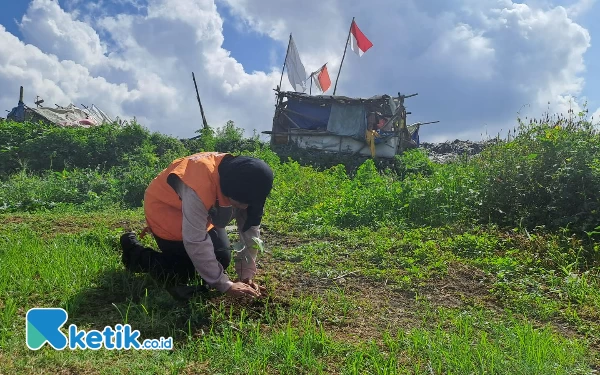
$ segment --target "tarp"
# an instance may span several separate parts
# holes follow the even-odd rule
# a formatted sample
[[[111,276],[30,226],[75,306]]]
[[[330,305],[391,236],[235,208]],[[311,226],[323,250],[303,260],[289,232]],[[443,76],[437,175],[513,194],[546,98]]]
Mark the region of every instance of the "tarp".
[[[329,119],[331,110],[331,105],[320,105],[314,102],[302,101],[291,99],[287,101],[287,107],[288,111],[283,112],[292,119],[300,128],[304,129],[315,130],[320,128],[326,130]]]
[[[331,109],[331,113],[327,127],[327,130],[333,133],[340,135],[350,136],[357,139],[364,139],[367,127],[366,110],[364,105],[360,104],[350,105],[352,104],[345,104],[333,103]]]
[[[342,136],[352,137],[357,140],[364,141],[368,124],[367,113],[378,113],[383,122],[392,116],[397,106],[392,97],[385,95],[372,97],[367,99],[320,95],[311,96],[302,93],[286,92],[279,95],[288,98],[278,110],[282,111],[277,115],[277,126],[282,126],[281,130],[299,128],[305,130],[319,130]],[[381,129],[381,131],[389,131],[387,129]]]
[[[23,101],[23,87],[21,87],[20,98],[17,106],[12,109],[6,119],[18,122],[31,121],[38,121],[47,122],[61,126],[80,126],[84,127],[95,126],[105,123],[113,123],[114,121],[108,115],[93,104],[89,107],[82,105],[83,108],[79,108],[72,103],[65,107],[56,105],[56,108],[39,106],[44,100],[35,101],[37,105],[35,108],[25,105]]]
[[[18,122],[23,122],[25,118],[25,108],[24,103],[20,101],[17,107],[15,107],[11,110],[7,116],[7,120],[12,120]]]
[[[87,127],[100,125],[104,123],[111,123],[114,121],[101,110],[94,105],[89,108],[79,108],[72,104],[68,105],[70,106],[64,107],[51,108],[49,107],[38,107],[36,108],[26,107],[25,112],[27,118],[29,114],[33,113],[56,125],[65,126],[72,126]],[[24,120],[16,120],[20,122]]]
[[[89,117],[90,117],[96,120],[96,122],[101,123],[112,123],[115,121],[103,111],[97,107],[93,104],[92,104],[91,108],[87,109],[87,108],[82,110],[87,113],[88,113]]]
[[[411,129],[411,127],[409,127],[409,131],[412,133],[411,136],[411,140],[413,140],[419,148],[420,144],[420,140],[419,135],[420,126],[418,124],[415,129]]]

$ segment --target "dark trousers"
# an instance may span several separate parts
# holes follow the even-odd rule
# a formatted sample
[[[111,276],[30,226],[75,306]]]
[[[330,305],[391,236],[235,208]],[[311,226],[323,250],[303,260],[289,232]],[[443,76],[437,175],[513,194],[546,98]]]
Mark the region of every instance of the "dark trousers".
[[[169,284],[185,284],[196,277],[196,271],[192,262],[185,249],[183,241],[170,241],[154,236],[161,253],[150,248],[139,246],[132,250],[132,254],[130,268],[134,269],[138,272],[147,272],[156,280],[160,282],[165,282]],[[221,239],[216,231],[212,229],[208,233],[212,241],[216,258],[221,264],[225,270],[229,265],[231,261],[231,251],[225,247],[226,239]]]

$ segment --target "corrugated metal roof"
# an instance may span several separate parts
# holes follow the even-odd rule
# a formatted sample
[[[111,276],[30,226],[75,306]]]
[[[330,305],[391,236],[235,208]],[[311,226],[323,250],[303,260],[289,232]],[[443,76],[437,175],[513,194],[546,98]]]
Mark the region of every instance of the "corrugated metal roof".
[[[44,118],[48,121],[55,124],[63,126],[74,126],[87,127],[99,125],[103,123],[109,123],[113,121],[110,117],[93,105],[90,109],[87,108],[83,109],[79,108],[72,104],[67,107],[60,107],[56,108],[44,107],[40,107],[36,108],[28,107],[26,109]]]

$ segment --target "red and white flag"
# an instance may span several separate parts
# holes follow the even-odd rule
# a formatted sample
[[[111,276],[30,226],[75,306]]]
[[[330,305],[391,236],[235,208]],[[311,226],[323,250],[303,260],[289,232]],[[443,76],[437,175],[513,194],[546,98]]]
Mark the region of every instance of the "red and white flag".
[[[362,56],[365,52],[373,46],[373,45],[361,31],[353,19],[351,27],[351,49],[359,55],[357,56]]]
[[[328,72],[328,70],[325,63],[325,65],[318,71],[318,74],[315,80],[315,84],[320,91],[324,93],[325,92],[329,89],[331,85],[331,81]]]

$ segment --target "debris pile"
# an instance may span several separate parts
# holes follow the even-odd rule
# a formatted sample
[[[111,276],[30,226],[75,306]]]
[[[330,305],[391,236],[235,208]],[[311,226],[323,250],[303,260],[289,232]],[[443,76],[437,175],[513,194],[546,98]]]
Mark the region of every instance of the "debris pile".
[[[431,143],[422,142],[420,146],[428,151],[430,160],[439,163],[444,163],[449,162],[463,155],[470,156],[476,155],[482,152],[484,148],[496,142],[496,139],[476,142],[472,141],[463,141],[457,139],[451,142]]]
[[[81,127],[86,127],[97,126],[106,123],[112,123],[113,119],[100,109],[94,105],[90,107],[82,105],[83,108],[79,108],[72,103],[65,107],[56,105],[56,108],[41,106],[44,100],[39,98],[35,101],[36,107],[30,107],[26,105],[23,100],[23,87],[21,87],[18,105],[11,110],[7,116],[7,120],[19,122],[29,121],[32,122],[43,122],[60,126]]]

